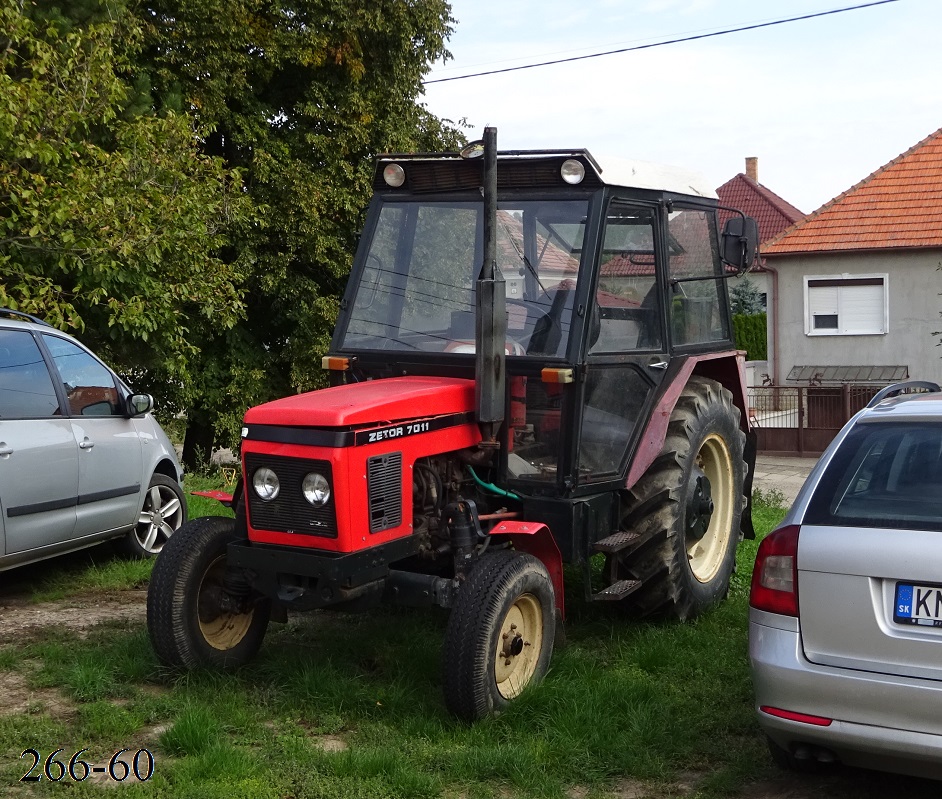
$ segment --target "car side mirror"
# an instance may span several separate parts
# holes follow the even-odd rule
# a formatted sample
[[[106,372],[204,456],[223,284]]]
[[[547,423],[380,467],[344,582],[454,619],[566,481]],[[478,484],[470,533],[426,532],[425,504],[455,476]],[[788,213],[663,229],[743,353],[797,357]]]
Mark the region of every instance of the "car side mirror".
[[[132,394],[127,401],[128,412],[130,416],[137,416],[145,414],[149,412],[153,409],[154,405],[153,397],[148,394]]]
[[[746,216],[733,216],[725,223],[722,239],[722,260],[735,268],[740,273],[747,271],[753,264],[757,256],[758,244],[758,227],[754,218]]]

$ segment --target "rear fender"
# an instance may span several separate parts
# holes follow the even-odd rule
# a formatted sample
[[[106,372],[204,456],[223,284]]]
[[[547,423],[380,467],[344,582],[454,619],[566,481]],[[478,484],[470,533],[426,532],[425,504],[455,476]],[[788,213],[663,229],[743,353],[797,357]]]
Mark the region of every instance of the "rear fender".
[[[504,521],[499,523],[490,531],[490,535],[498,535],[507,537],[517,550],[533,555],[545,565],[553,584],[558,613],[561,620],[565,620],[563,563],[561,554],[548,526],[542,523],[517,521]]]
[[[747,394],[745,375],[745,353],[741,351],[724,351],[720,352],[674,357],[662,385],[666,386],[650,416],[647,421],[636,452],[632,459],[624,487],[629,490],[645,473],[660,454],[666,438],[670,417],[683,390],[692,375],[697,375],[717,381],[732,393],[734,404],[740,412],[740,428],[748,435],[744,454],[747,465],[747,471],[744,492],[748,498],[742,517],[741,529],[745,537],[751,538],[755,536],[751,518],[751,487],[755,464],[755,437],[749,422]]]
[[[734,403],[741,412],[740,427],[745,432],[749,432],[749,426],[745,384],[744,353],[738,352],[724,352],[674,358],[662,384],[666,386],[646,423],[635,455],[632,459],[624,487],[629,490],[645,473],[659,455],[666,438],[669,421],[674,408],[691,375],[698,374],[715,380],[732,392]]]

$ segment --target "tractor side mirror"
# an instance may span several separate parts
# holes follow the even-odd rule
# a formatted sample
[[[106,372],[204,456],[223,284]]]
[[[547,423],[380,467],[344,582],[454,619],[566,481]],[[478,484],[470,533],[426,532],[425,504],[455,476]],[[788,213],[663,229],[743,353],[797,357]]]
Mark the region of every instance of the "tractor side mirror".
[[[746,216],[735,216],[728,219],[724,227],[722,239],[722,261],[736,268],[739,273],[747,271],[755,261],[758,247],[758,227],[754,218]]]

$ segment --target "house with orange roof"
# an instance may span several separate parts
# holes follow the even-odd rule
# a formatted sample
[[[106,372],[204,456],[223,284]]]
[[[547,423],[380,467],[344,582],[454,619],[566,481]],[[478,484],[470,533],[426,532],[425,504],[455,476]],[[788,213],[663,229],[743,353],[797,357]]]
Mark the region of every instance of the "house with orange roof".
[[[762,263],[761,245],[771,240],[805,216],[803,212],[758,181],[758,157],[746,157],[745,162],[745,172],[738,174],[717,189],[717,194],[722,205],[738,209],[755,219],[759,228],[760,258],[746,276],[754,283],[764,302],[770,291],[770,275]],[[720,230],[733,214],[727,211],[721,211],[719,217]],[[735,281],[729,285],[732,290]]]
[[[769,373],[776,385],[837,385],[853,383],[886,384],[908,378],[942,381],[939,341],[942,274],[942,136],[941,128],[814,212],[794,224],[761,246],[762,258],[775,286],[769,308]]]

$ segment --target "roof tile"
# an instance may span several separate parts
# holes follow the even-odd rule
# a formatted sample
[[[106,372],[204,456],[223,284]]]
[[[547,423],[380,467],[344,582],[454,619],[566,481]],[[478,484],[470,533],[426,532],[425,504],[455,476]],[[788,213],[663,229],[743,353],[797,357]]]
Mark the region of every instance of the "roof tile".
[[[942,247],[942,128],[923,140],[808,216],[761,246],[762,256],[770,256],[799,253],[908,248]]]
[[[740,173],[717,189],[721,204],[735,208],[756,219],[759,227],[760,242],[770,240],[804,216],[802,212],[767,188],[744,174]],[[733,214],[721,211],[719,220],[721,225]]]

